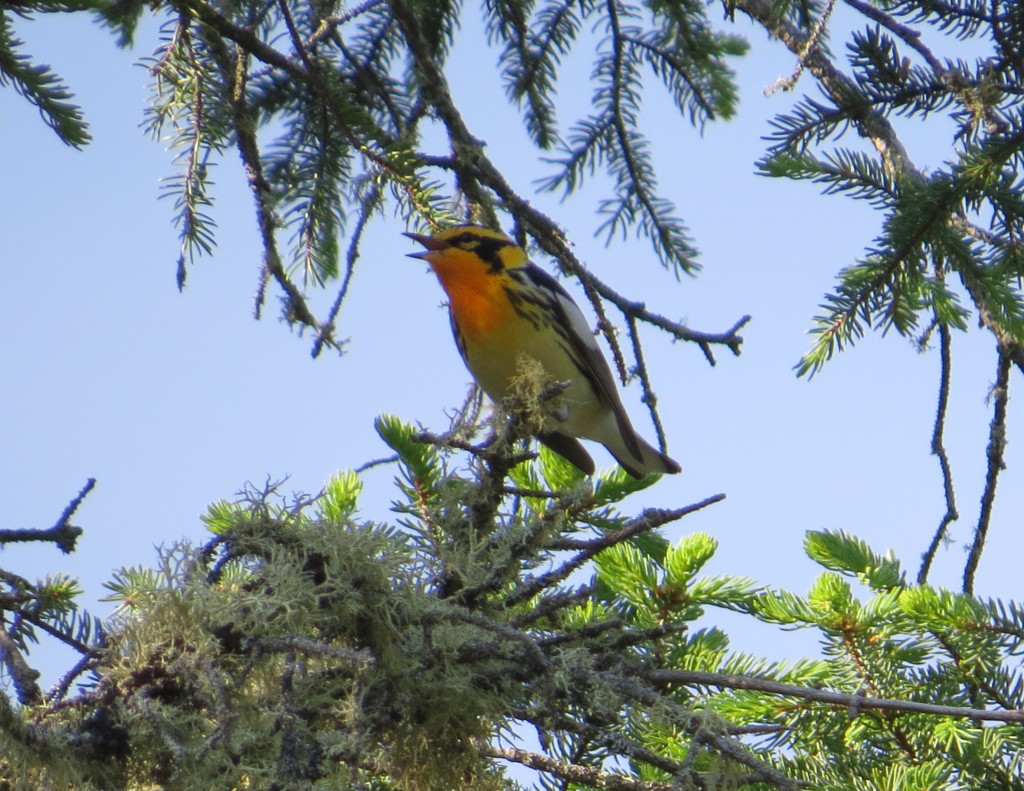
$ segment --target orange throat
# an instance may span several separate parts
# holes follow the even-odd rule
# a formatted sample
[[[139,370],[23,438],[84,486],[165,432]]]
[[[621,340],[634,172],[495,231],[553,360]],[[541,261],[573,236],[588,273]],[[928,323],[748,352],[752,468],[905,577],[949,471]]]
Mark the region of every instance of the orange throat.
[[[513,316],[514,310],[503,291],[501,276],[488,271],[487,266],[473,255],[451,255],[452,260],[429,262],[448,296],[450,311],[463,336],[471,343],[482,340],[499,328]]]

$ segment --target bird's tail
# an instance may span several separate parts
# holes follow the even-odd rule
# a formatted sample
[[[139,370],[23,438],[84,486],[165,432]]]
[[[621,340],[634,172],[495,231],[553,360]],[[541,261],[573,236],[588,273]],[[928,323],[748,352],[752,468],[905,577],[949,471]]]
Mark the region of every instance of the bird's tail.
[[[644,439],[634,432],[629,444],[619,435],[617,442],[602,442],[624,470],[635,478],[641,478],[649,474],[673,474],[681,472],[681,466],[673,459],[648,443]]]

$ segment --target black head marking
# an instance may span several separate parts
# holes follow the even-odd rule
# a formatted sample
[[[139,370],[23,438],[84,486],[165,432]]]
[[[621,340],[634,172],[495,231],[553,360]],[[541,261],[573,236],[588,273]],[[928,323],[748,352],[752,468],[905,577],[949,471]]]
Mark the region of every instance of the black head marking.
[[[492,272],[498,272],[505,268],[501,256],[501,251],[505,248],[516,245],[509,239],[481,235],[469,230],[448,240],[449,245],[474,253],[486,262]]]

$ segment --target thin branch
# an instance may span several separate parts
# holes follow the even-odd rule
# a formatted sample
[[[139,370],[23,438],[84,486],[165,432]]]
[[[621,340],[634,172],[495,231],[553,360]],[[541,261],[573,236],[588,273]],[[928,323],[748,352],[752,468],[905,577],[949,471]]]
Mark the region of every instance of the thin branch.
[[[368,470],[380,466],[397,462],[401,457],[398,453],[365,462],[354,469],[354,472],[359,475]]]
[[[952,83],[953,75],[921,40],[921,35],[919,31],[896,21],[893,17],[877,8],[859,0],[844,0],[845,4],[851,7],[887,29],[902,40],[919,54],[933,71],[950,87],[955,87]]]
[[[964,676],[964,685],[967,689],[976,708],[980,705],[981,693],[987,695],[992,702],[1006,710],[1015,710],[1005,690],[999,689],[999,682],[993,683],[994,678],[987,673],[985,668],[979,667],[974,656],[965,657],[964,652],[958,648],[952,634],[932,630],[931,634],[947,653],[959,672]]]
[[[364,14],[378,6],[384,4],[387,0],[365,0],[367,1],[336,16],[321,20],[318,29],[303,43],[304,47],[311,49],[318,43],[333,34],[339,26],[343,25],[355,18]]]
[[[1006,411],[1008,399],[1009,376],[1011,359],[1000,344],[998,347],[996,383],[992,390],[993,408],[993,415],[990,427],[989,441],[986,453],[988,462],[986,480],[981,502],[979,519],[964,571],[963,593],[973,595],[975,574],[984,548],[994,503],[999,473],[1005,468],[1004,453],[1006,445]]]
[[[1007,124],[997,117],[995,113],[982,102],[978,102],[973,89],[960,71],[946,68],[939,58],[922,42],[920,32],[895,20],[892,16],[862,0],[844,0],[845,3],[888,30],[898,37],[921,56],[950,92],[955,95],[959,103],[974,117],[981,108],[986,125],[991,132],[1005,131]]]
[[[806,687],[749,676],[698,671],[653,669],[643,673],[646,679],[659,685],[672,684],[698,685],[718,688],[750,690],[833,705],[847,709],[876,709],[971,719],[975,721],[1024,723],[1024,709],[996,711],[966,707],[941,705],[902,700],[867,697],[859,694],[842,693],[810,687]]]
[[[828,0],[827,4],[800,50],[796,52],[798,59],[797,67],[789,77],[780,78],[771,85],[765,88],[763,92],[765,96],[770,96],[780,90],[789,91],[796,85],[807,64],[807,56],[813,51],[819,51],[821,39],[825,33],[827,24],[834,10],[836,0]]]
[[[283,18],[291,40],[296,53],[301,60],[307,72],[311,74],[315,72],[315,66],[310,58],[305,45],[300,36],[287,2],[287,0],[278,0],[278,6]]]
[[[88,654],[82,656],[69,671],[63,674],[55,686],[46,693],[46,702],[52,705],[62,701],[65,697],[72,683],[84,673],[98,666],[99,650],[95,649]]]
[[[940,381],[939,394],[931,446],[932,454],[938,457],[942,476],[946,506],[946,510],[927,550],[922,557],[922,562],[917,578],[917,584],[925,584],[937,551],[947,537],[949,525],[959,517],[956,505],[952,474],[949,459],[944,443],[944,433],[950,388],[951,372],[951,333],[946,323],[938,322],[940,342]]]
[[[23,611],[18,611],[17,616],[43,631],[83,655],[88,656],[93,655],[95,651],[94,647],[89,645],[54,627],[46,621],[31,613]]]
[[[579,606],[583,604],[593,596],[595,591],[594,587],[587,585],[574,590],[557,589],[541,598],[533,609],[511,620],[510,624],[517,628],[524,628],[559,611],[563,611],[572,606]]]
[[[69,554],[75,550],[77,539],[83,532],[82,528],[71,525],[69,521],[83,501],[96,485],[95,478],[89,478],[76,497],[72,499],[62,512],[53,526],[46,529],[14,529],[0,530],[0,544],[30,541],[53,542],[64,554]]]
[[[806,787],[809,783],[791,778],[753,755],[739,742],[729,736],[717,733],[708,728],[705,717],[670,700],[663,694],[637,681],[612,673],[599,673],[600,677],[616,689],[638,703],[662,711],[686,731],[692,733],[699,731],[703,742],[724,757],[732,760],[748,769],[762,782],[769,783],[783,789],[796,789]],[[649,670],[645,675],[650,681],[655,681],[657,676],[663,673],[684,673],[688,671],[667,671]]]
[[[516,497],[522,497],[540,499],[560,499],[563,495],[559,493],[545,490],[533,489],[525,489],[515,486],[505,486],[502,491],[508,495]]]
[[[41,676],[41,672],[29,666],[19,648],[6,629],[0,628],[0,658],[7,670],[15,689],[19,703],[27,706],[41,702],[43,695],[36,681]]]
[[[546,755],[514,747],[498,747],[490,746],[483,749],[483,754],[495,758],[499,758],[550,774],[564,781],[611,791],[671,791],[674,787],[673,783],[637,780],[615,772],[611,772],[598,768],[560,761]]]
[[[472,163],[479,177],[503,202],[520,224],[524,225],[541,249],[558,261],[563,271],[579,280],[593,305],[596,299],[595,294],[614,305],[625,314],[660,328],[678,340],[697,343],[712,366],[716,363],[710,349],[712,345],[726,345],[734,355],[739,356],[743,338],[736,333],[752,318],[748,315],[744,316],[727,331],[720,333],[709,333],[693,330],[685,325],[648,310],[644,303],[628,299],[595,276],[579,261],[558,225],[550,218],[516,193],[489,160],[481,156]],[[609,340],[610,345],[615,348],[614,341]]]
[[[549,550],[581,550],[589,558],[608,548],[655,528],[676,520],[725,499],[726,495],[720,493],[693,504],[677,509],[646,509],[638,516],[628,522],[626,526],[616,531],[605,534],[595,539],[585,540],[565,538],[552,540],[545,546]]]
[[[514,718],[530,722],[544,730],[565,732],[578,737],[577,747],[573,752],[573,762],[577,763],[585,758],[590,748],[637,762],[645,763],[677,778],[677,786],[703,788],[697,777],[690,773],[685,765],[649,749],[628,736],[613,724],[599,725],[562,713],[554,713],[547,709],[532,708],[527,710],[514,710],[510,712]]]
[[[638,330],[637,320],[632,316],[627,315],[627,323],[635,360],[637,374],[641,382],[642,391],[642,401],[647,405],[656,433],[659,446],[663,452],[667,450],[667,443],[663,425],[657,410],[657,398],[650,384],[650,378],[648,373]]]
[[[572,549],[579,550],[578,554],[557,568],[543,575],[525,581],[511,592],[505,600],[504,606],[509,607],[528,600],[542,591],[563,581],[577,569],[603,550],[697,511],[724,499],[725,494],[717,494],[697,503],[677,509],[647,509],[620,529],[598,538],[582,542],[571,539],[557,539],[549,542],[547,549],[558,550]]]
[[[235,68],[231,78],[231,104],[233,112],[236,143],[256,206],[257,222],[264,250],[263,268],[266,275],[261,279],[265,283],[267,274],[273,278],[285,294],[287,307],[285,317],[290,322],[297,322],[315,329],[324,335],[324,343],[338,347],[327,329],[321,325],[309,309],[304,296],[290,279],[281,260],[277,247],[275,234],[278,224],[271,187],[265,176],[255,131],[256,127],[254,115],[246,99],[246,84],[247,80],[246,55],[239,49],[235,55]]]
[[[370,193],[361,203],[359,216],[354,229],[350,237],[348,249],[346,256],[346,268],[344,278],[326,319],[322,324],[312,348],[311,356],[316,359],[323,347],[335,330],[335,323],[343,303],[349,291],[359,255],[359,246],[366,226],[374,210],[379,203],[381,195],[380,187],[374,186]]]

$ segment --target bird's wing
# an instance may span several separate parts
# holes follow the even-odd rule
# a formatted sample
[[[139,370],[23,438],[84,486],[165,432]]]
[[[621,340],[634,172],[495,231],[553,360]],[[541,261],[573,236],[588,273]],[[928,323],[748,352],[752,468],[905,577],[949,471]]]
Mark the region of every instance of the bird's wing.
[[[558,318],[560,333],[568,351],[587,379],[600,402],[611,409],[628,450],[639,460],[644,457],[636,440],[636,436],[617,391],[613,374],[581,310],[566,290],[547,272],[534,264],[530,263],[516,271],[521,272],[553,297],[550,306]]]

